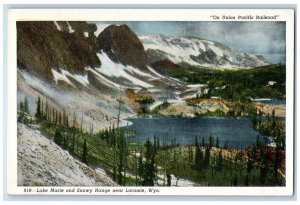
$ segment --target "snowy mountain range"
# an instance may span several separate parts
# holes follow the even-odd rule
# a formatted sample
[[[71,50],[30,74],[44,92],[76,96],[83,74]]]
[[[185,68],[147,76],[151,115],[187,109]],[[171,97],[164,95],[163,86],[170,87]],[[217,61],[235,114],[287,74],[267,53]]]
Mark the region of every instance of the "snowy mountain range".
[[[205,85],[199,84],[191,85],[166,75],[161,70],[166,69],[185,69],[186,65],[202,68],[218,69],[233,68],[248,68],[270,64],[263,57],[237,52],[219,43],[193,37],[169,37],[161,35],[137,36],[133,30],[126,25],[97,25],[84,22],[33,22],[19,21],[17,25],[17,93],[18,105],[27,97],[29,108],[29,114],[35,116],[37,99],[41,98],[46,105],[67,115],[81,117],[82,128],[88,130],[92,123],[94,132],[118,124],[124,126],[128,123],[127,118],[136,115],[137,100],[131,98],[140,96],[153,98],[156,106],[168,100],[172,103],[179,104],[187,97],[195,96]],[[84,178],[86,184],[111,184],[110,180],[92,180],[81,170],[82,165],[73,159],[68,160],[77,169],[74,171],[66,169],[71,178],[81,174]],[[41,138],[41,134],[23,126],[18,129],[23,132],[18,151],[26,155],[26,141],[33,141],[37,138]],[[63,155],[62,160],[70,156],[43,138],[40,144],[49,146],[49,152],[53,149],[57,155]],[[21,176],[21,184],[28,179],[35,178],[38,174],[46,171],[42,162],[43,167],[35,172]],[[51,164],[52,170],[51,177],[56,176],[59,168]],[[59,178],[58,184],[68,183],[69,179]],[[28,168],[26,164],[21,164],[20,168],[24,170]],[[120,97],[124,103],[120,108],[119,102]],[[120,114],[120,123],[117,118]],[[29,161],[34,160],[29,157]]]
[[[18,95],[20,101],[24,96],[28,96],[33,108],[38,95],[43,95],[53,104],[64,109],[75,110],[87,117],[86,123],[87,127],[89,121],[98,120],[99,129],[113,123],[114,117],[117,112],[117,97],[124,96],[127,89],[132,89],[137,92],[145,90],[157,99],[162,99],[166,97],[176,99],[189,87],[185,83],[173,78],[164,75],[163,69],[183,69],[186,64],[197,67],[216,68],[243,68],[259,66],[269,64],[263,57],[238,52],[219,43],[193,37],[169,37],[161,35],[137,36],[133,30],[126,25],[111,25],[107,24],[97,25],[84,22],[17,22]],[[123,113],[125,118],[133,114],[131,107],[125,107]],[[100,104],[103,109],[98,112],[89,112],[89,110],[97,109]],[[82,103],[79,99],[84,100],[84,107]]]
[[[170,37],[162,35],[148,35],[146,36],[139,36],[139,37],[143,44],[148,56],[151,63],[153,63],[159,60],[163,60],[168,59],[174,63],[179,64],[186,63],[195,66],[213,68],[230,68],[234,67],[241,68],[254,67],[266,65],[271,64],[262,56],[258,56],[239,52],[217,42],[202,39],[195,37]]]

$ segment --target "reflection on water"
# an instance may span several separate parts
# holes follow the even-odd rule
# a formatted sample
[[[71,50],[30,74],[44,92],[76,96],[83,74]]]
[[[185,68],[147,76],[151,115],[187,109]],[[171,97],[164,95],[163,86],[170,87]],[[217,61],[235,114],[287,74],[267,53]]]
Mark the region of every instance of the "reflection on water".
[[[127,137],[129,140],[143,142],[148,138],[152,140],[154,136],[159,137],[161,144],[171,144],[172,141],[181,144],[190,144],[194,143],[196,135],[201,143],[203,137],[207,143],[210,135],[212,135],[219,138],[220,146],[226,145],[231,148],[244,148],[254,143],[259,133],[252,128],[251,121],[245,118],[238,119],[232,118],[215,118],[210,117],[188,118],[177,118],[135,118],[127,119],[133,123],[129,128],[135,130],[135,135]]]

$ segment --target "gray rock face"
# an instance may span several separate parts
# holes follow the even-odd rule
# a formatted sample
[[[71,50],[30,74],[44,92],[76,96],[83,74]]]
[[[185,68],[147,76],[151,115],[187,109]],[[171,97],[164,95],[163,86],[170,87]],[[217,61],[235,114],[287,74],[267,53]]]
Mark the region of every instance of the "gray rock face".
[[[117,186],[107,175],[101,174],[84,164],[75,159],[66,151],[62,149],[53,142],[44,136],[38,131],[18,122],[18,143],[17,147],[18,151],[18,177],[17,181],[19,186]]]

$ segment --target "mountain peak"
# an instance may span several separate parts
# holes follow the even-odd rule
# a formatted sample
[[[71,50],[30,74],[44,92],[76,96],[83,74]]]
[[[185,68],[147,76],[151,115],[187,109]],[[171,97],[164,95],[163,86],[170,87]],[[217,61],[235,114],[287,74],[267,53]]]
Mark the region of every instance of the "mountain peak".
[[[111,25],[107,27],[99,34],[98,39],[98,47],[99,51],[104,51],[109,57],[109,58],[115,62],[119,62],[125,65],[131,65],[135,67],[142,68],[146,68],[147,62],[148,64],[148,59],[142,43],[141,42],[138,37],[127,25],[124,24],[119,26],[115,25]]]

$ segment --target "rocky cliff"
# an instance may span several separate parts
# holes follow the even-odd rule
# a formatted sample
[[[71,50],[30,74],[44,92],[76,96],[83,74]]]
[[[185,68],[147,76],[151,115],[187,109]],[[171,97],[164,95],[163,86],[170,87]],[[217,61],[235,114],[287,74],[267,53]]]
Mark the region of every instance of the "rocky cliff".
[[[68,70],[69,72],[81,74],[85,72],[84,68],[87,66],[93,67],[102,65],[96,54],[95,47],[96,38],[92,34],[95,29],[95,25],[91,25],[83,22],[36,22],[30,21],[32,22],[19,21],[17,24],[17,55],[18,67],[27,70],[32,73],[36,74],[40,77],[49,81],[53,79],[51,69],[54,69],[58,71],[61,69]]]
[[[136,34],[126,25],[121,25],[119,26],[115,25],[111,25],[106,28],[102,31],[98,37],[99,49],[105,52],[109,57],[112,61],[121,63],[125,65],[130,65],[139,68],[145,69],[148,62],[148,58],[144,49],[143,45]]]

